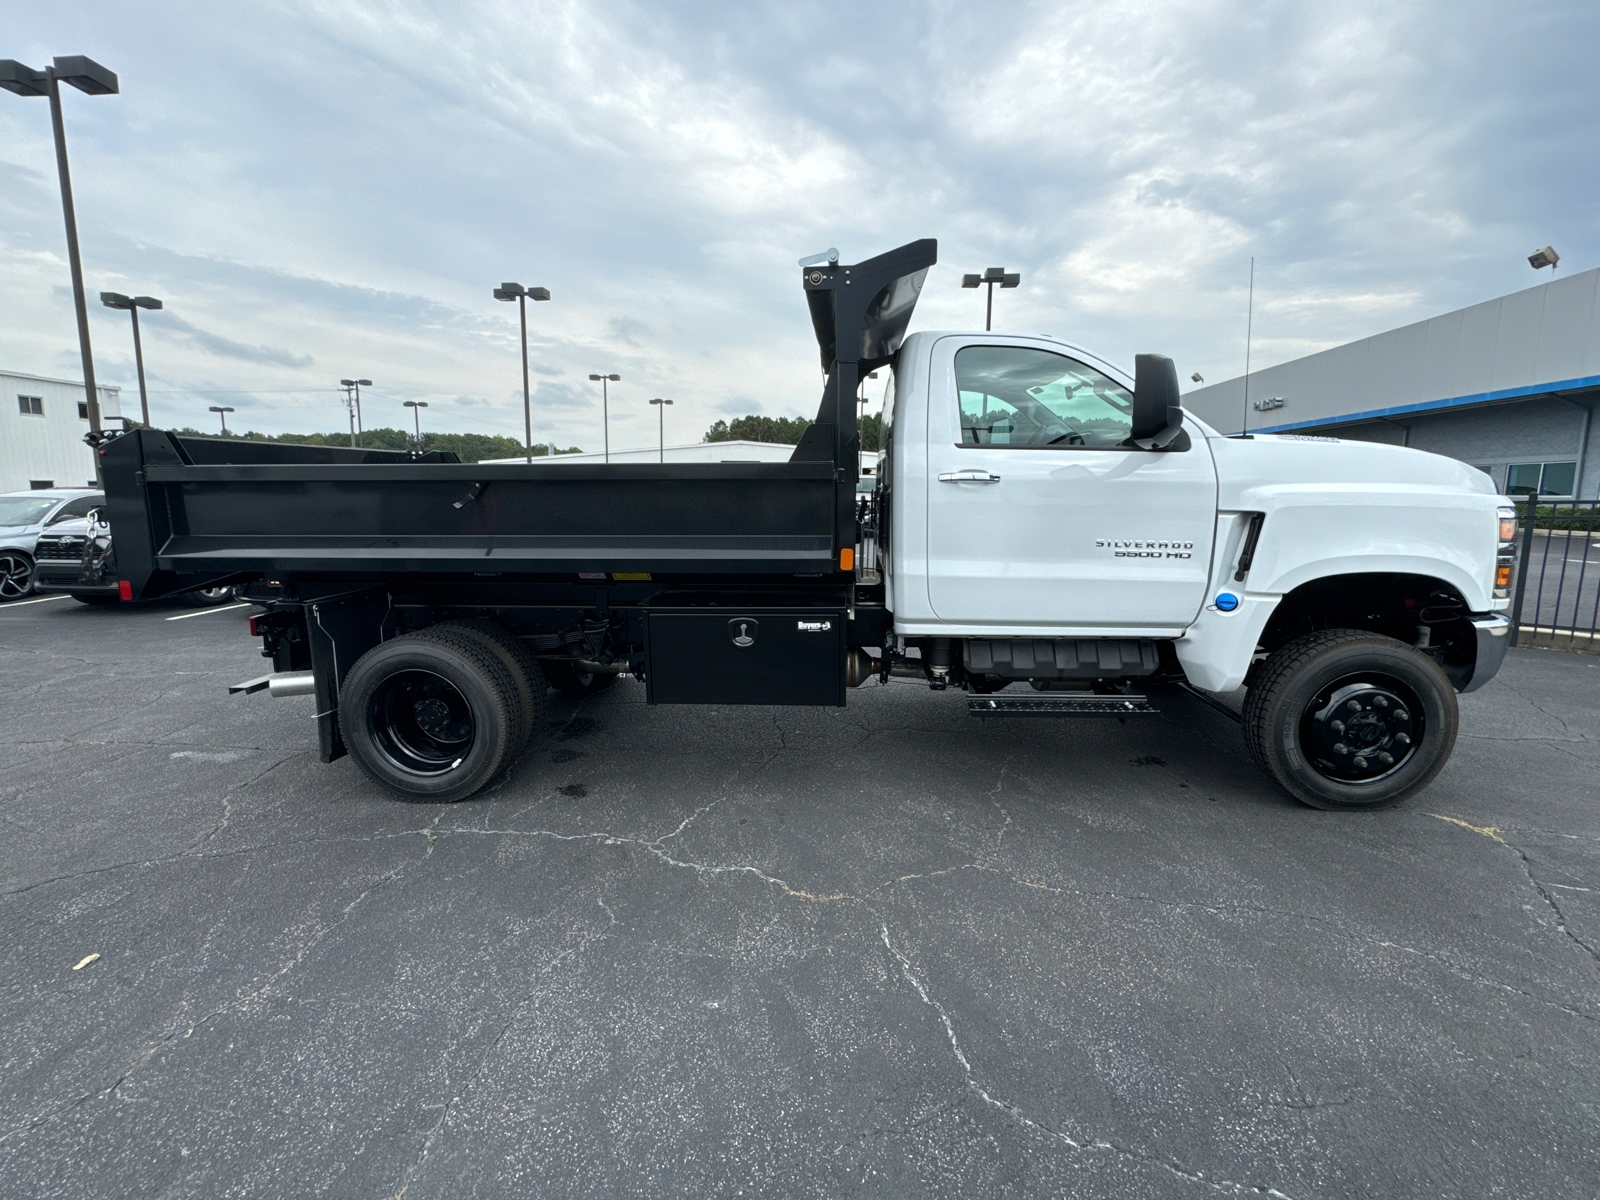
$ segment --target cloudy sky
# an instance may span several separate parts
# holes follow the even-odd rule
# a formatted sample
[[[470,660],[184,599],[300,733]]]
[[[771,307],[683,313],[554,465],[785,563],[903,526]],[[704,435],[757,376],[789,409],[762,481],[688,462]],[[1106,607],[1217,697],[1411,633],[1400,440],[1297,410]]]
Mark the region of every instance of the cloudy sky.
[[[431,427],[522,435],[515,309],[490,297],[502,279],[549,287],[555,300],[530,308],[535,436],[599,448],[600,406],[589,372],[613,372],[612,445],[654,443],[653,396],[672,397],[668,441],[694,441],[717,416],[814,412],[820,381],[795,260],[832,245],[850,262],[923,236],[941,243],[913,328],[981,328],[981,293],[959,289],[959,274],[998,264],[1023,273],[1022,289],[997,294],[997,328],[1066,336],[1130,366],[1135,351],[1163,351],[1214,382],[1241,372],[1249,259],[1256,257],[1254,365],[1265,365],[1537,283],[1525,255],[1553,242],[1566,272],[1600,266],[1600,5],[1590,0],[1343,0],[1342,4],[1143,0],[1137,3],[559,3],[133,3],[105,0],[46,5],[0,0],[1,53],[39,67],[55,54],[89,54],[120,74],[120,97],[64,97],[88,289],[158,295],[168,307],[143,322],[154,421],[205,426],[207,404],[233,404],[236,426],[273,432],[342,428],[339,376],[372,377],[367,424],[402,424],[404,399],[426,400]],[[80,378],[47,104],[0,93],[0,369]],[[100,379],[136,391],[127,317],[96,306],[91,317]]]

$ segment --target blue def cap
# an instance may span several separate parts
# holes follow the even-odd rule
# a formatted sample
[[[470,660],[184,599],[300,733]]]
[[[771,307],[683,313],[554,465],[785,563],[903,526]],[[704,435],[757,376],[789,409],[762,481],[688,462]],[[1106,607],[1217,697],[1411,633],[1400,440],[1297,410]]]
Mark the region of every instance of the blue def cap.
[[[1216,595],[1215,604],[1220,611],[1227,612],[1235,611],[1239,604],[1239,598],[1232,593],[1224,592]]]

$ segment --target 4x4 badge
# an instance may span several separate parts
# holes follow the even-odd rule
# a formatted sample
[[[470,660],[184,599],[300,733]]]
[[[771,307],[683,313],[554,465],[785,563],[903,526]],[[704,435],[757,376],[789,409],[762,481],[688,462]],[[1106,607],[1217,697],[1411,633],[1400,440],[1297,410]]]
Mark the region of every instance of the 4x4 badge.
[[[759,631],[759,624],[756,620],[748,618],[735,618],[729,622],[729,636],[734,645],[741,648],[747,648],[754,645]]]

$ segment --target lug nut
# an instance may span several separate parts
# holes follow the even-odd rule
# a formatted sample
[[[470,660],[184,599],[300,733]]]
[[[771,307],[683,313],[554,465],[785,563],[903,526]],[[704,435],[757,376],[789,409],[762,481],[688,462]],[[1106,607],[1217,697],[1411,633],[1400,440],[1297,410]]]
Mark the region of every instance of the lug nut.
[[[1398,721],[1409,721],[1409,714],[1402,708],[1394,710],[1393,717]]]
[[[1341,734],[1345,731],[1345,723],[1339,720],[1334,720],[1330,722],[1330,728],[1335,732]]]
[[[1360,712],[1362,707],[1358,701],[1354,700],[1347,701],[1346,707],[1352,712]]]
[[[1374,704],[1380,708],[1387,708],[1389,705],[1389,700],[1385,697],[1380,696],[1374,699]]]
[[[1357,756],[1353,761],[1353,765],[1358,769],[1363,770],[1367,768],[1368,764],[1367,760],[1361,756]]]
[[[1349,754],[1349,749],[1343,742],[1334,744],[1332,749],[1335,754],[1343,756]]]
[[[1407,746],[1411,744],[1411,740],[1408,734],[1402,732],[1395,735],[1394,740],[1399,746]]]
[[[1394,760],[1392,755],[1386,752],[1384,752],[1379,755],[1379,760],[1383,765],[1388,766],[1393,764]]]

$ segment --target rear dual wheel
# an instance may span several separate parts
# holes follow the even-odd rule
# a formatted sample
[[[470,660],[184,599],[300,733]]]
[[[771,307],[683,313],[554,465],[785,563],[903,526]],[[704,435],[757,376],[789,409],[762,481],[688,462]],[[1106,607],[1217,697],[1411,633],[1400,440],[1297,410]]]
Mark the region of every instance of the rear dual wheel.
[[[538,666],[509,632],[491,622],[458,622],[438,626],[388,641],[368,652],[350,670],[341,688],[340,729],[346,746],[362,771],[379,783],[418,801],[448,802],[466,799],[494,782],[520,755],[543,709],[545,690]]]
[[[1328,630],[1301,637],[1268,656],[1247,694],[1242,716],[1246,743],[1252,758],[1285,789],[1308,806],[1333,810],[1373,810],[1399,804],[1430,784],[1449,758],[1457,734],[1458,714],[1455,691],[1435,660],[1399,641],[1361,630]]]

